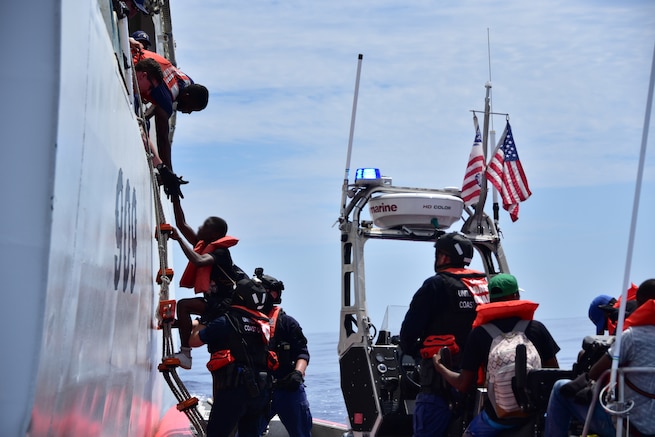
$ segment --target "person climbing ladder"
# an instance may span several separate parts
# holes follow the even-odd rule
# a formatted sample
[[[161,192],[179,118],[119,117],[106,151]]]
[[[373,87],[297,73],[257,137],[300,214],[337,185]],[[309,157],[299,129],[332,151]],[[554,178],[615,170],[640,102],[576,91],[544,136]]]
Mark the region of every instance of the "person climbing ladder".
[[[203,321],[210,321],[222,314],[229,307],[234,287],[239,280],[248,277],[243,271],[233,263],[229,248],[237,244],[239,240],[227,235],[228,225],[222,218],[213,216],[206,219],[196,233],[186,222],[185,216],[178,197],[173,196],[172,200],[174,211],[176,228],[172,229],[171,238],[177,241],[189,262],[180,280],[180,287],[193,288],[196,294],[202,293],[202,297],[181,299],[177,305],[177,326],[180,337],[181,350],[173,356],[179,360],[181,368],[188,369],[192,367],[191,349],[189,343],[192,327],[191,314],[200,315]]]

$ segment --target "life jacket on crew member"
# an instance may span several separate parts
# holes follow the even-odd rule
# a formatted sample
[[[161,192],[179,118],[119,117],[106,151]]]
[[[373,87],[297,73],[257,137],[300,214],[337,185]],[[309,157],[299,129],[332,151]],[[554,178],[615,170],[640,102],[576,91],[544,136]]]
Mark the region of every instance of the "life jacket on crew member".
[[[421,356],[423,360],[420,369],[421,390],[425,393],[441,394],[447,396],[450,391],[450,387],[434,369],[431,360],[432,355],[440,352],[441,348],[447,347],[450,354],[450,361],[449,365],[455,368],[459,366],[459,351],[464,344],[471,329],[471,325],[475,317],[475,307],[488,301],[487,279],[484,273],[460,267],[440,268],[434,280],[441,280],[446,288],[447,300],[444,304],[448,308],[438,317],[433,317],[427,329],[428,335],[422,340]]]
[[[475,308],[477,304],[489,302],[488,284],[484,273],[466,268],[471,263],[474,252],[473,244],[469,238],[457,232],[453,232],[439,236],[435,243],[435,270],[438,274],[433,277],[432,281],[442,281],[446,291],[446,301],[437,304],[446,306],[445,311],[440,311],[439,317],[433,317],[428,328],[426,338],[430,335],[438,335],[449,334],[454,335],[456,343],[462,347],[471,329],[471,324],[475,316]],[[440,259],[441,254],[446,255],[449,263],[445,264]]]
[[[180,286],[187,288],[194,288],[195,293],[206,293],[210,291],[211,276],[213,265],[199,267],[190,262],[188,262],[180,280]],[[220,248],[228,248],[237,244],[239,240],[230,236],[226,236],[207,244],[202,240],[198,242],[194,248],[194,252],[201,254],[205,254],[210,253]],[[229,287],[231,287],[239,278],[230,278],[227,272],[222,272],[222,276],[226,276],[225,280],[230,282]]]
[[[451,334],[460,348],[462,348],[471,329],[471,325],[476,316],[475,310],[478,304],[489,302],[486,274],[465,268],[451,268],[439,269],[438,274],[447,290],[448,300],[444,304],[448,307],[441,315],[432,319],[427,331],[431,335],[440,335]]]
[[[270,320],[268,316],[260,312],[257,308],[264,304],[266,299],[266,291],[248,279],[238,281],[234,296],[234,303],[225,316],[233,328],[227,342],[228,348],[217,350],[209,345],[211,358],[207,365],[208,369],[212,371],[215,389],[229,389],[244,385],[252,396],[256,396],[265,385],[271,383],[268,377],[270,329]]]
[[[294,345],[301,344],[306,345],[307,340],[301,330],[287,333],[287,336],[291,334],[291,339],[275,335],[278,319],[286,314],[280,306],[274,306],[272,310],[267,313],[270,317],[271,329],[271,337],[270,350],[269,354],[273,354],[280,365],[276,368],[268,368],[274,371],[274,376],[278,377],[282,377],[295,370],[296,359],[298,351],[294,349]]]
[[[143,59],[152,58],[161,66],[163,74],[163,79],[166,86],[171,94],[173,101],[176,101],[180,91],[183,88],[194,83],[192,79],[177,68],[166,58],[154,52],[146,50],[141,50],[134,53],[133,58],[134,64]]]
[[[450,391],[450,387],[434,369],[430,357],[444,346],[448,347],[450,358],[443,362],[453,369],[459,367],[459,356],[458,351],[464,344],[471,329],[471,325],[475,317],[475,309],[477,305],[489,301],[488,284],[484,273],[465,268],[471,263],[474,251],[472,242],[464,235],[455,232],[442,235],[435,241],[435,270],[437,274],[429,279],[434,287],[440,291],[437,303],[435,298],[433,305],[439,305],[439,314],[431,317],[421,339],[422,343],[420,372],[421,390],[425,393],[447,395]],[[443,263],[442,254],[447,256],[447,264]]]

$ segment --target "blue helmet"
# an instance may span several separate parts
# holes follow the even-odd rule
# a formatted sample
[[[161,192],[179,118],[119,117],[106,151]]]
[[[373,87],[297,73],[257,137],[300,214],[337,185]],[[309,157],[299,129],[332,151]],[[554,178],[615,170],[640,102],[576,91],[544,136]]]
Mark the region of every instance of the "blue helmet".
[[[139,42],[147,49],[150,47],[151,43],[149,36],[145,31],[139,30],[132,33],[131,38],[132,38]]]

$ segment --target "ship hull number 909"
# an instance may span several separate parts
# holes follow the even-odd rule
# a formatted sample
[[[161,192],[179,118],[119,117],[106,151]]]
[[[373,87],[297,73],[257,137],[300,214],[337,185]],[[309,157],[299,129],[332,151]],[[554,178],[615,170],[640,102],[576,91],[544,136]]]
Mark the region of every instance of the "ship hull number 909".
[[[137,235],[136,236],[137,224],[137,201],[135,188],[130,185],[129,177],[124,181],[122,169],[119,168],[116,187],[115,214],[115,225],[116,251],[114,257],[114,289],[132,293],[134,292],[136,273]]]

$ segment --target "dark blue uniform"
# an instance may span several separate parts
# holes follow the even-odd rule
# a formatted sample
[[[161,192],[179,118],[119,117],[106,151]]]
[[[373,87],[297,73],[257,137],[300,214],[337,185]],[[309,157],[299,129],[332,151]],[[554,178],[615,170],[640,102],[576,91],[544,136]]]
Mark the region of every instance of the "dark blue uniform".
[[[453,335],[460,348],[464,345],[476,315],[476,301],[468,288],[461,280],[462,276],[484,278],[485,274],[471,270],[459,269],[458,274],[441,271],[426,280],[413,297],[401,327],[400,336],[400,346],[403,352],[420,359],[419,351],[424,340],[431,335]],[[421,391],[416,398],[414,414],[414,437],[445,435],[451,416],[448,399],[450,393],[445,391],[430,359],[421,362]],[[457,363],[458,357],[454,356],[454,363]]]
[[[292,317],[280,310],[277,320],[273,339],[271,341],[271,350],[275,351],[278,357],[279,363],[278,369],[273,372],[274,386],[270,413],[260,429],[262,433],[273,416],[277,414],[288,433],[290,437],[311,437],[312,417],[304,385],[298,381],[292,381],[287,377],[295,370],[295,364],[298,359],[305,359],[308,363],[310,357],[307,345],[307,340],[302,331],[300,324]]]
[[[270,396],[270,386],[266,363],[268,347],[263,337],[260,324],[246,313],[231,308],[228,313],[213,320],[199,334],[200,339],[207,344],[210,353],[229,349],[236,360],[224,367],[212,372],[214,388],[214,401],[210,415],[207,432],[207,437],[228,437],[237,426],[240,437],[259,437],[259,425],[267,413]]]

